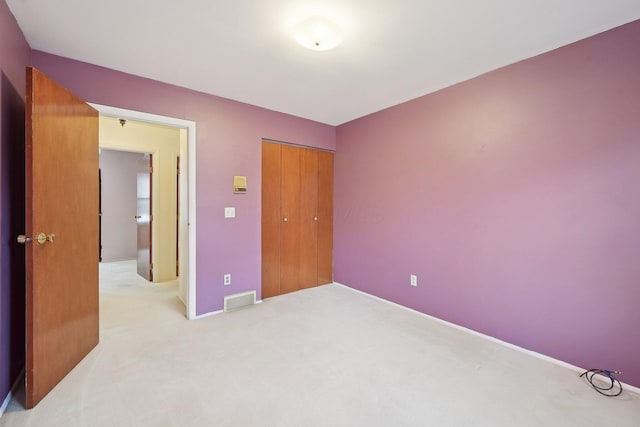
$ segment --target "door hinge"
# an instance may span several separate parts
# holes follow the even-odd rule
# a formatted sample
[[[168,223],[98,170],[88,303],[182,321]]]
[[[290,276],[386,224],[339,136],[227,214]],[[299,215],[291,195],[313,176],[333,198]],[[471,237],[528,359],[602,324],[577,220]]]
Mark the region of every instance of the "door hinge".
[[[153,263],[150,263],[149,268],[151,272],[153,269]]]
[[[153,172],[153,167],[149,167],[149,173],[152,174]]]

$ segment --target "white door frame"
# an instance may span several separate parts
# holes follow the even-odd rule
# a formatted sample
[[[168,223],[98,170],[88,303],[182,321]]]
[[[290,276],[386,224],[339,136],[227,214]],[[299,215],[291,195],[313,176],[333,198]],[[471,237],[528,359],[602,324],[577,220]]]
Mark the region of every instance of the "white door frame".
[[[196,316],[196,123],[192,121],[114,107],[97,104],[88,103],[98,111],[100,115],[167,126],[184,129],[187,131],[187,142],[181,141],[180,152],[187,152],[187,173],[180,176],[181,183],[186,179],[188,188],[187,197],[181,197],[180,203],[183,208],[185,203],[188,213],[188,222],[186,226],[188,230],[181,228],[180,233],[187,236],[188,243],[186,252],[179,256],[179,262],[181,267],[179,281],[186,280],[187,294],[187,301],[183,301],[186,306],[186,318],[195,320]],[[187,272],[185,276],[185,265]],[[186,142],[186,151],[184,146]]]

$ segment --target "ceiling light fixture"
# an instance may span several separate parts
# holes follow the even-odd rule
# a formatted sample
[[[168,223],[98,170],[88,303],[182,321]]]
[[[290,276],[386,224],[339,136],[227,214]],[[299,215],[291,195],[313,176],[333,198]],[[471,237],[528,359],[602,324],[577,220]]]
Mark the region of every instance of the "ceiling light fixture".
[[[343,32],[339,26],[325,17],[321,16],[313,16],[301,22],[295,27],[294,32],[295,38],[298,43],[304,47],[312,50],[321,51],[329,50],[338,46],[343,40]]]

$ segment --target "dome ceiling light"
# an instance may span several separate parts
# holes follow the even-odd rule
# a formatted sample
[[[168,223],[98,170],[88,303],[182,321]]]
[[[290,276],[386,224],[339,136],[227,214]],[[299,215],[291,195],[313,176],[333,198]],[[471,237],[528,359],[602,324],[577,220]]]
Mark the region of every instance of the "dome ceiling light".
[[[324,51],[332,49],[338,46],[343,40],[343,33],[340,27],[330,20],[322,16],[315,16],[304,20],[297,25],[294,29],[294,35],[297,42],[304,47],[316,51]]]

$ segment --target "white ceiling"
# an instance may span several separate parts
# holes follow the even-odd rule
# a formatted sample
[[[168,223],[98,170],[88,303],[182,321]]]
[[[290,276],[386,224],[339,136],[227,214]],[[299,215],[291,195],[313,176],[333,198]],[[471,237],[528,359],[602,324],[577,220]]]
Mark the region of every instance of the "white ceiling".
[[[332,125],[337,125],[437,90],[500,67],[570,43],[640,18],[640,0],[344,0],[340,1],[270,0],[6,0],[32,48],[314,120]],[[332,18],[344,28],[346,39],[337,49],[323,52],[308,51],[297,45],[290,34],[291,27],[312,14],[322,14]]]

